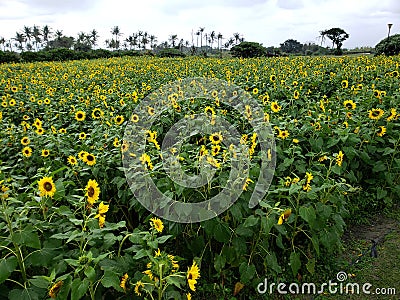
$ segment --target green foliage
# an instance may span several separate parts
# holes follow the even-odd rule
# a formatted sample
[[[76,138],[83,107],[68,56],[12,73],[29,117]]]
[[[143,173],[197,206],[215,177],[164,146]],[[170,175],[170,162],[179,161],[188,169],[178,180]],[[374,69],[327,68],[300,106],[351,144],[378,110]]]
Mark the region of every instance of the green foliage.
[[[230,51],[232,55],[232,56],[237,57],[248,58],[265,56],[266,54],[266,49],[261,44],[254,42],[241,42],[241,43],[232,47]]]
[[[346,32],[341,28],[332,28],[330,29],[321,31],[320,33],[323,40],[326,36],[327,37],[332,41],[334,47],[335,45],[336,47],[335,54],[338,55],[342,54],[342,52],[341,48],[343,44],[343,40],[344,41],[349,38],[349,34]]]
[[[395,34],[380,41],[375,47],[376,55],[384,54],[385,55],[389,56],[396,55],[400,53],[400,34]]]
[[[186,55],[179,50],[174,48],[167,48],[160,50],[157,54],[158,57],[185,57]]]
[[[280,49],[284,52],[293,54],[302,52],[303,45],[299,42],[297,40],[289,39],[284,42],[285,43],[280,44]]]
[[[0,63],[9,63],[18,62],[20,61],[20,57],[17,53],[8,51],[1,51],[0,49]]]

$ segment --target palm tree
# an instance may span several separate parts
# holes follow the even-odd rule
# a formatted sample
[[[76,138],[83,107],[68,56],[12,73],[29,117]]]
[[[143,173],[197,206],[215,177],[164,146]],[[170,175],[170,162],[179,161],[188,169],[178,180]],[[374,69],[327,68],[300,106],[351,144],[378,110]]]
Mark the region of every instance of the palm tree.
[[[122,35],[118,26],[114,26],[111,31],[111,32],[114,38],[115,35],[115,43],[111,43],[116,47],[117,50],[119,47],[119,41],[118,37]]]
[[[50,27],[47,25],[45,25],[42,30],[43,40],[46,44],[47,47],[48,43],[48,42],[51,37],[52,32],[51,31]]]
[[[94,28],[90,33],[90,41],[94,49],[95,45],[96,47],[97,41],[99,36],[97,31]]]
[[[23,44],[26,40],[24,35],[21,33],[16,32],[16,36],[15,36],[14,40],[20,44],[16,44],[18,50],[23,51]]]
[[[200,27],[199,30],[200,34],[201,46],[200,46],[202,49],[202,43],[203,33],[205,28],[204,27]]]
[[[155,48],[155,44],[157,41],[157,40],[156,36],[152,35],[151,34],[149,38],[150,40],[150,45],[151,49],[154,49]]]
[[[38,44],[42,42],[41,41],[40,35],[41,37],[40,27],[35,25],[34,24],[32,31],[32,37],[33,35],[35,42],[35,46],[37,52],[38,49]]]
[[[6,41],[4,37],[0,37],[0,44],[3,45],[3,51],[5,51],[5,45]]]
[[[240,39],[240,34],[239,33],[235,33],[234,32],[233,37],[235,40],[235,44],[239,44],[238,43]]]
[[[196,45],[198,49],[198,43],[200,32],[201,31],[197,31],[196,33],[197,37],[197,45]]]
[[[23,30],[23,34],[24,34],[30,45],[30,43],[32,35],[32,31],[30,27],[28,26],[24,26]]]
[[[219,32],[217,36],[218,49],[219,51],[222,47],[222,43],[223,35],[220,33]]]
[[[62,30],[56,30],[55,35],[57,39],[58,40],[59,40],[63,37],[63,33]]]
[[[131,51],[134,43],[134,39],[132,35],[129,35],[128,38],[125,39],[125,42],[127,42],[129,46],[129,48]]]
[[[210,34],[210,40],[211,50],[213,45],[213,44],[215,40],[216,35],[215,32],[216,31],[212,31]]]
[[[169,40],[171,43],[173,48],[175,48],[175,43],[178,38],[176,34],[172,34],[171,36],[170,34]]]

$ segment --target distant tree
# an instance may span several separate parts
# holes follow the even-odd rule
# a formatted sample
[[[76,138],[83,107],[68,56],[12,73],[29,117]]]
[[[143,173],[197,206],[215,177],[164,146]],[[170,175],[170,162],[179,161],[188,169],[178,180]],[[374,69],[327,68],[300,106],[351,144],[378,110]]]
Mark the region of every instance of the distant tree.
[[[69,37],[63,36],[61,33],[61,37],[59,34],[54,40],[51,40],[49,41],[47,47],[44,49],[54,49],[63,48],[70,49],[73,47],[74,43],[74,39],[73,37]]]
[[[95,47],[97,45],[97,41],[99,36],[97,31],[98,30],[94,29],[90,32],[90,41],[92,46]]]
[[[220,33],[219,32],[217,36],[218,49],[219,51],[222,47],[222,43],[223,35]]]
[[[176,42],[178,38],[176,34],[172,34],[171,36],[170,34],[169,41],[171,42],[172,48],[175,48],[175,42]]]
[[[341,54],[341,48],[343,44],[343,40],[344,41],[349,38],[349,34],[342,29],[340,28],[331,28],[331,29],[320,31],[321,39],[322,40],[326,37],[327,37],[332,41],[333,45],[332,47],[336,47],[335,53],[337,54]]]
[[[118,50],[120,45],[119,38],[122,34],[119,27],[118,26],[114,26],[111,31],[113,38],[114,41],[115,42],[111,43],[113,47],[110,47]]]
[[[5,51],[5,47],[6,41],[4,37],[0,37],[0,44],[2,45],[3,49],[3,51]]]
[[[240,33],[235,33],[234,32],[233,37],[235,41],[235,45],[239,44],[240,38]]]
[[[205,28],[204,27],[200,27],[199,30],[201,43],[200,46],[202,48],[203,37],[203,33]]]
[[[232,47],[230,51],[233,57],[240,57],[247,58],[264,56],[266,54],[266,50],[261,44],[254,42],[241,42],[241,43]]]
[[[42,28],[42,32],[43,40],[46,44],[45,46],[47,46],[48,42],[52,35],[52,32],[49,26],[47,25],[46,25]]]
[[[23,51],[24,47],[23,48],[23,44],[26,40],[24,34],[17,32],[16,33],[16,37],[15,35],[14,40],[19,44],[16,44],[18,50]]]
[[[390,36],[380,41],[375,47],[375,51],[377,55],[382,54],[389,56],[393,55],[400,54],[400,34],[396,34],[391,36]]]
[[[74,45],[74,50],[86,52],[92,49],[92,44],[90,39],[90,35],[86,34],[83,32],[79,32],[78,37]]]
[[[153,49],[154,49],[156,45],[157,39],[155,35],[150,35],[149,39],[150,41],[150,48]]]
[[[32,29],[32,37],[33,35],[36,50],[38,50],[38,46],[41,42],[41,36],[42,34],[39,26],[34,25]]]
[[[299,42],[297,40],[291,39],[289,39],[284,42],[285,43],[280,44],[280,48],[282,52],[289,53],[298,53],[302,52],[303,45]]]

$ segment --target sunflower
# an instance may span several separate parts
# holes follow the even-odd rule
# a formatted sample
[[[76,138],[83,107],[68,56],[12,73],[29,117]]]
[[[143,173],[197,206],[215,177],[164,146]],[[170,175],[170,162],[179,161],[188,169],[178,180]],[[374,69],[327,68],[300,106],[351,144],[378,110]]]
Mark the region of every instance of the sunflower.
[[[12,107],[16,105],[16,103],[15,99],[11,99],[9,102],[9,105]]]
[[[243,185],[242,189],[245,191],[247,191],[247,188],[250,183],[254,183],[254,181],[253,181],[249,178],[248,177]]]
[[[11,91],[16,92],[18,91],[18,88],[16,86],[12,86]]]
[[[113,142],[114,147],[118,147],[117,148],[121,146],[121,144],[118,138],[116,137]]]
[[[93,109],[91,114],[93,119],[99,119],[103,117],[104,116],[104,112],[99,108],[94,108],[96,109]]]
[[[342,151],[338,151],[340,152],[336,155],[336,164],[339,166],[343,165],[342,164],[344,155]]]
[[[116,116],[114,120],[117,125],[121,125],[124,121],[124,117],[121,115],[117,115],[119,116]]]
[[[197,283],[197,279],[200,278],[200,272],[199,268],[196,263],[197,262],[193,262],[192,266],[189,269],[188,267],[187,278],[189,286],[192,291],[195,291],[195,284]]]
[[[369,118],[373,120],[378,120],[383,116],[384,112],[381,108],[375,108],[373,109],[368,111],[369,115]]]
[[[69,156],[67,160],[69,164],[73,166],[77,164],[77,159],[73,156]]]
[[[295,90],[293,94],[294,99],[297,99],[295,100],[299,99],[299,95],[300,95],[298,91],[299,90]]]
[[[52,177],[44,177],[38,181],[38,183],[40,194],[41,197],[46,196],[53,197],[56,191],[56,187],[52,179]]]
[[[257,95],[259,92],[258,88],[253,88],[252,93],[255,95]]]
[[[186,296],[187,296],[187,300],[192,300],[191,293],[187,293]]]
[[[78,121],[84,121],[86,117],[86,113],[82,111],[81,112],[80,110],[76,112],[75,115],[75,119]]]
[[[291,213],[291,209],[289,208],[290,209],[286,209],[280,216],[277,224],[280,225],[282,225],[284,221],[285,221],[290,217]]]
[[[86,187],[85,190],[86,191],[85,196],[87,196],[87,200],[89,204],[90,208],[99,198],[100,192],[100,188],[98,187],[98,183],[94,180],[90,179],[88,182]]]
[[[41,156],[44,157],[48,157],[50,153],[50,151],[46,149],[43,149],[42,152]]]
[[[60,128],[59,131],[59,133],[63,134],[67,133],[66,129],[64,128]]]
[[[79,160],[80,158],[83,162],[84,161],[86,156],[88,153],[88,152],[82,150],[82,152],[81,150],[78,154]]]
[[[212,133],[214,134],[210,135],[209,139],[212,144],[217,145],[222,142],[223,138],[221,134],[222,133]]]
[[[131,121],[134,123],[137,123],[139,120],[139,118],[137,114],[133,114],[131,117]]]
[[[121,150],[122,152],[126,152],[129,148],[129,145],[127,141],[123,141],[122,145],[121,146]]]
[[[161,220],[157,218],[151,218],[150,220],[150,224],[157,232],[161,233],[163,230],[164,226],[162,220]]]
[[[213,145],[211,148],[211,155],[214,156],[218,155],[221,149],[222,148],[218,145]]]
[[[343,103],[344,107],[348,110],[354,110],[356,107],[356,103],[355,103],[351,100],[345,100]]]
[[[378,90],[373,90],[373,93],[375,97],[379,98],[381,96],[381,92]]]
[[[32,154],[32,149],[29,147],[24,147],[22,150],[22,154],[26,157],[30,157]]]
[[[396,118],[397,114],[397,112],[395,108],[391,108],[389,118],[388,116],[386,120],[389,122]]]
[[[347,80],[342,80],[341,84],[342,88],[348,88],[349,83],[348,82]]]
[[[148,106],[147,109],[148,113],[150,116],[154,115],[155,111],[153,107]]]
[[[82,132],[79,134],[79,139],[84,140],[82,139],[86,139],[86,135],[87,137],[86,133]]]
[[[270,74],[270,81],[275,82],[276,81],[276,77],[273,73],[271,76]]]
[[[121,279],[120,286],[124,291],[125,293],[127,289],[126,284],[129,277],[127,273],[125,273]]]
[[[48,293],[49,297],[54,298],[56,298],[57,295],[63,285],[63,281],[59,280],[61,281],[56,282],[50,289]]]
[[[278,113],[281,109],[281,105],[280,107],[277,102],[275,102],[275,101],[271,103],[271,110],[276,113],[277,111]]]
[[[29,145],[30,143],[30,139],[27,137],[23,137],[21,140],[21,144],[25,146]]]
[[[35,132],[39,135],[43,135],[45,131],[42,127],[40,127],[36,129]]]
[[[140,288],[144,288],[144,285],[140,280],[136,282],[134,290],[137,295],[140,296],[141,296]]]
[[[89,153],[87,153],[84,158],[83,160],[87,165],[92,166],[96,164],[96,158],[93,154]]]
[[[378,133],[377,131],[377,136],[381,137],[386,134],[386,130],[387,131],[385,127],[386,126],[379,126]]]
[[[36,128],[42,127],[42,121],[40,119],[36,118],[33,124]]]
[[[283,130],[281,131],[280,129],[278,136],[278,137],[282,139],[287,139],[285,138],[289,137],[289,132],[287,130]]]

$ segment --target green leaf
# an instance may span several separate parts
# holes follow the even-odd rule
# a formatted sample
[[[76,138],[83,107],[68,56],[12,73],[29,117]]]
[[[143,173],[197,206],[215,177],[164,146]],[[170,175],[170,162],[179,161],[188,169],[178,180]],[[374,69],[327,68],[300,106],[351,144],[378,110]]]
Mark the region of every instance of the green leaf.
[[[13,257],[4,258],[0,260],[0,284],[4,282],[16,268],[18,264],[17,258],[15,256],[11,256]]]
[[[259,221],[259,218],[255,217],[257,216],[252,215],[247,218],[246,219],[243,225],[245,227],[251,227],[257,225]]]
[[[381,172],[386,170],[386,166],[385,165],[382,161],[379,161],[375,163],[372,170],[374,172]]]
[[[110,270],[105,270],[103,278],[101,280],[102,285],[106,288],[108,288],[112,287],[118,290],[120,290],[120,279],[118,275],[114,272]]]
[[[88,266],[84,271],[84,273],[87,277],[89,280],[89,281],[93,283],[96,279],[96,273],[95,269],[91,266]]]
[[[37,288],[47,289],[51,283],[51,280],[50,280],[44,276],[34,276],[34,278],[30,279],[29,282],[34,286],[39,287]]]
[[[315,270],[315,258],[311,258],[313,259],[309,259],[306,265],[307,270],[311,273],[309,274],[314,274]]]
[[[86,293],[89,287],[89,281],[86,279],[85,278],[82,282],[80,278],[75,278],[71,285],[71,300],[78,300],[82,298]]]
[[[221,272],[223,268],[224,268],[226,263],[226,259],[225,256],[216,254],[214,261],[214,267],[217,272]]]
[[[13,289],[15,290],[11,290],[8,296],[9,298],[9,300],[35,300],[39,299],[38,294],[34,291],[31,289]]]
[[[273,253],[266,255],[266,263],[267,267],[269,267],[273,270],[278,274],[280,274],[282,272],[282,268],[279,265],[276,256],[275,252],[271,252]]]
[[[312,206],[304,207],[306,206],[301,206],[299,210],[299,214],[301,218],[303,218],[306,222],[310,224],[310,225],[313,224],[316,218],[316,215],[315,210]]]
[[[251,278],[252,280],[254,276],[256,272],[256,270],[255,265],[253,264],[248,265],[246,262],[243,262],[239,267],[241,282],[245,284],[250,282]]]
[[[214,234],[213,234],[215,239],[220,242],[223,243],[229,242],[231,234],[231,233],[228,226],[226,224],[222,223],[218,223],[214,230]]]
[[[160,237],[159,237],[156,239],[159,244],[163,244],[165,242],[170,238],[173,236],[171,235],[165,235]]]
[[[175,276],[167,276],[166,279],[167,283],[174,285],[179,288],[181,288],[182,280],[179,278]]]
[[[29,225],[27,225],[22,231],[18,232],[16,232],[13,236],[13,242],[18,243],[16,244],[23,245],[36,249],[40,249],[41,247],[39,237],[33,226]]]
[[[298,252],[292,252],[290,256],[290,263],[293,274],[293,276],[296,276],[300,268],[301,264],[300,257],[300,253]]]

